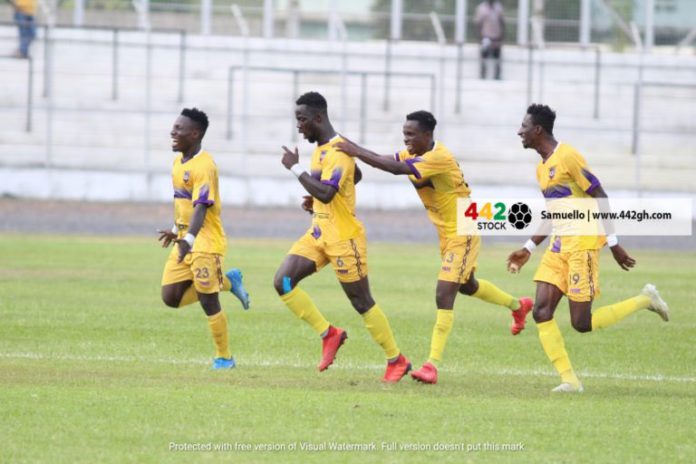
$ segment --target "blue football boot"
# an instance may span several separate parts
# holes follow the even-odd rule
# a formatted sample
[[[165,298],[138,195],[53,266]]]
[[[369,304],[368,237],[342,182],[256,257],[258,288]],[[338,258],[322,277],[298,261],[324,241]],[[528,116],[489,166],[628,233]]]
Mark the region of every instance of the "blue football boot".
[[[224,358],[220,357],[213,360],[212,368],[213,370],[224,369],[231,369],[236,367],[236,363],[234,358]]]
[[[244,309],[248,310],[250,306],[250,300],[249,295],[243,285],[242,280],[243,278],[241,270],[237,268],[233,268],[225,274],[229,279],[231,283],[231,291],[240,301]]]

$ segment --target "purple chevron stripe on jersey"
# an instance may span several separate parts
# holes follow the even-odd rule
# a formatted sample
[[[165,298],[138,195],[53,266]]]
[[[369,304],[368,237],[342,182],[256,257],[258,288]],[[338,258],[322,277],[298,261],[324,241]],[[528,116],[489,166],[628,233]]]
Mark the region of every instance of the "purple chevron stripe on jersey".
[[[421,162],[421,158],[415,157],[417,158],[408,159],[405,161],[411,170],[413,174],[417,179],[421,179],[422,175],[421,174],[415,166],[416,163]]]
[[[340,168],[335,168],[332,173],[331,178],[328,180],[323,180],[322,183],[326,185],[329,185],[333,187],[337,190],[339,189],[339,183],[341,179],[342,175],[342,169]]]
[[[321,230],[318,225],[317,227],[316,224],[313,228],[312,235],[315,239],[318,239],[321,235]]]
[[[188,190],[175,188],[174,191],[174,198],[191,199],[192,199],[192,194]]]
[[[396,152],[394,156],[395,156],[395,160],[397,161],[401,161],[400,158],[399,152]]]
[[[587,180],[591,182],[591,185],[586,189],[586,193],[590,193],[595,189],[601,185],[601,184],[598,178],[589,171],[585,169],[581,169],[584,176]]]
[[[193,202],[193,206],[195,206],[199,204],[204,204],[209,206],[214,204],[214,199],[210,199],[209,196],[209,189],[208,185],[203,185],[199,191],[199,195],[198,199]]]
[[[551,251],[555,253],[559,253],[561,250],[561,238],[559,237],[555,237],[555,239],[553,243]]]
[[[552,186],[543,191],[544,198],[564,198],[572,195],[572,191],[571,191],[570,187],[563,185],[555,185],[557,186]]]

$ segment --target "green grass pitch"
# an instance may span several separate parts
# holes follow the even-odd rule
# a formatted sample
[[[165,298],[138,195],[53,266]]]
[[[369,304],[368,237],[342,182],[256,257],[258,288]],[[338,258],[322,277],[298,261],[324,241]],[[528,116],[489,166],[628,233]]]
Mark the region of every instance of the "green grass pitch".
[[[208,370],[213,348],[203,313],[198,305],[178,310],[165,308],[159,297],[159,282],[167,251],[160,249],[155,238],[90,238],[4,235],[0,245],[0,462],[361,462],[693,462],[696,457],[694,406],[696,402],[696,331],[692,305],[696,299],[695,253],[630,250],[638,260],[637,268],[627,273],[618,268],[607,251],[602,253],[601,296],[596,306],[632,296],[647,282],[655,283],[672,308],[672,322],[665,323],[648,311],[639,312],[601,333],[577,334],[570,327],[566,302],[562,301],[557,314],[570,356],[587,389],[583,395],[553,396],[548,391],[559,382],[539,343],[533,321],[519,337],[510,336],[508,311],[462,296],[457,299],[455,325],[447,346],[437,386],[422,385],[407,379],[390,387],[379,382],[385,365],[380,348],[373,344],[328,268],[302,283],[331,322],[347,329],[351,336],[332,367],[321,375],[314,368],[320,356],[320,340],[284,307],[272,288],[272,277],[291,241],[232,241],[225,263],[243,268],[253,307],[246,313],[231,295],[221,296],[230,321],[230,340],[239,368],[224,373]],[[435,315],[434,290],[439,261],[436,245],[370,243],[369,263],[372,292],[390,320],[401,349],[417,367],[426,359]],[[504,272],[504,259],[510,248],[484,245],[476,274],[517,295],[533,295],[532,273],[541,255],[540,251],[517,277]],[[331,450],[357,443],[358,449]]]

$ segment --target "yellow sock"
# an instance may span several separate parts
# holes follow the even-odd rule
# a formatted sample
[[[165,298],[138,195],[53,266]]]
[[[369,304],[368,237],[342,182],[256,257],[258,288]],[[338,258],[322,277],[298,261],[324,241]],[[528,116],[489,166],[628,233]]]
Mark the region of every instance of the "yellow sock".
[[[452,328],[454,319],[454,314],[453,310],[449,310],[437,309],[437,315],[436,322],[432,333],[430,354],[428,361],[436,367],[441,360],[443,351]]]
[[[575,387],[579,386],[579,381],[573,370],[572,366],[567,353],[565,349],[563,337],[554,319],[537,324],[540,340],[543,348],[548,357],[561,377],[561,381],[565,383],[569,383]]]
[[[198,301],[198,294],[193,284],[191,284],[188,289],[184,293],[178,307],[180,308],[189,305]]]
[[[227,276],[223,274],[223,281],[222,290],[226,291],[230,291],[232,287],[232,284],[230,280]]]
[[[482,279],[478,279],[479,287],[477,291],[472,296],[480,299],[484,301],[506,307],[512,310],[515,310],[519,308],[519,301],[511,295],[505,292],[489,281]]]
[[[326,331],[330,325],[313,302],[307,293],[298,287],[295,287],[293,290],[281,296],[282,300],[295,315],[306,322],[313,328],[316,333],[320,335]]]
[[[595,310],[592,314],[592,330],[601,329],[608,327],[618,322],[630,314],[638,310],[647,308],[651,303],[650,297],[644,295],[641,295],[625,300],[615,304],[604,306]]]
[[[216,349],[216,358],[220,358],[220,357],[228,359],[232,357],[229,349],[227,319],[223,310],[218,313],[208,317],[208,323]]]
[[[385,315],[379,306],[376,303],[372,308],[362,315],[365,326],[370,333],[374,341],[382,347],[388,360],[395,358],[399,355],[400,351],[397,345],[389,323]]]

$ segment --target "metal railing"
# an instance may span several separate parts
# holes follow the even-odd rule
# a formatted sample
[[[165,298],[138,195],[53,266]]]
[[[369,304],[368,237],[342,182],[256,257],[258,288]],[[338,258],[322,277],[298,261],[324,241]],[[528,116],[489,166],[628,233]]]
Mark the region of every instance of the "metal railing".
[[[220,99],[217,111],[226,114],[225,136],[228,140],[250,126],[253,117],[243,104],[239,112],[239,71],[281,73],[291,78],[292,99],[288,98],[288,107],[296,97],[301,76],[316,74],[341,77],[341,82],[332,84],[341,91],[341,108],[347,108],[346,99],[351,98],[359,107],[350,121],[359,124],[360,143],[370,138],[368,123],[381,121],[392,122],[397,120],[393,113],[367,114],[378,109],[367,104],[379,90],[379,84],[386,83],[382,108],[391,108],[391,99],[403,94],[405,89],[394,90],[411,78],[422,79],[417,83],[409,83],[406,92],[429,98],[430,108],[437,116],[442,128],[454,122],[471,124],[472,120],[455,116],[464,104],[477,100],[482,96],[462,88],[462,81],[474,82],[479,56],[475,47],[453,46],[423,48],[422,55],[414,54],[407,44],[391,43],[389,55],[380,45],[353,49],[334,47],[324,69],[313,69],[302,66],[327,56],[327,49],[305,49],[293,46],[272,48],[245,41],[203,42],[189,41],[183,30],[156,30],[153,34],[178,34],[179,40],[173,37],[155,44],[134,28],[85,28],[104,31],[104,34],[70,36],[56,33],[55,29],[42,28],[44,53],[27,64],[27,99],[13,96],[16,108],[26,108],[26,131],[32,131],[36,109],[32,91],[36,77],[33,72],[43,73],[46,122],[46,165],[53,165],[52,144],[56,138],[51,135],[55,115],[65,111],[96,112],[110,113],[124,110],[86,100],[75,106],[66,99],[50,100],[51,93],[61,93],[63,88],[51,89],[51,85],[60,75],[50,62],[64,58],[53,49],[74,44],[93,44],[110,47],[111,56],[100,54],[99,84],[111,85],[106,99],[127,101],[132,92],[123,90],[127,67],[122,65],[126,48],[149,51],[143,68],[137,69],[136,85],[145,89],[145,96],[130,111],[143,117],[144,161],[148,165],[150,157],[150,119],[160,111],[151,101],[157,84],[152,74],[152,48],[166,49],[171,69],[167,69],[168,92],[177,92],[177,101],[183,101],[187,82],[187,58],[194,63],[213,54],[219,71],[228,70],[223,78],[210,77],[220,95],[227,90],[227,101]],[[606,130],[617,131],[617,137],[626,140],[631,136],[631,152],[640,153],[640,135],[656,132],[653,126],[640,127],[641,96],[640,89],[655,82],[648,82],[636,87],[644,71],[651,81],[674,78],[687,83],[662,83],[657,86],[693,88],[690,83],[696,75],[695,62],[663,64],[659,61],[617,59],[596,46],[583,55],[563,62],[563,56],[550,56],[558,46],[548,43],[546,51],[531,48],[515,50],[504,58],[504,77],[518,83],[507,88],[516,91],[514,106],[530,102],[536,97],[542,100],[562,87],[578,105],[572,107],[572,117],[583,119],[576,125],[564,125],[569,129],[588,130],[588,119],[609,121]],[[665,127],[661,132],[679,134],[691,132],[693,127],[677,123]],[[633,120],[631,120],[631,95],[619,100],[615,88],[633,91]],[[483,115],[483,124],[502,124],[493,111]],[[495,92],[501,87],[493,83],[473,87],[484,92]],[[277,67],[247,65],[262,62],[280,62]],[[432,69],[432,73],[398,72],[408,69]],[[690,92],[680,106],[696,103]],[[360,82],[351,81],[350,91],[346,90],[348,75]],[[245,95],[253,95],[244,84],[242,88]],[[293,125],[291,136],[295,142],[297,134]],[[130,38],[125,32],[138,32]],[[0,40],[9,40],[9,35],[3,35]],[[619,114],[619,118],[612,120],[612,114]]]
[[[340,76],[344,74],[351,76],[360,76],[360,99],[359,122],[359,132],[360,142],[364,144],[366,130],[365,125],[368,119],[367,108],[367,81],[369,76],[381,76],[385,81],[392,76],[427,79],[430,83],[430,99],[431,107],[435,106],[436,83],[434,74],[424,73],[385,72],[373,71],[335,71],[323,69],[310,69],[306,68],[300,69],[289,68],[252,66],[254,67],[233,66],[229,68],[227,85],[228,89],[226,136],[228,140],[233,139],[234,99],[235,72],[256,71],[292,74],[292,95],[297,96],[299,91],[299,78],[301,74],[314,75],[327,75]],[[297,139],[297,132],[293,123],[291,139],[294,143]],[[385,102],[390,98],[386,95]],[[244,132],[244,126],[239,131]],[[341,89],[344,94],[345,89]]]
[[[538,67],[538,100],[543,101],[545,70],[546,66],[558,66],[569,65],[565,62],[542,59],[535,61],[535,52],[544,52],[531,44],[527,48],[528,52],[527,67],[527,102],[532,103],[534,99],[533,97],[534,77],[534,69],[535,63]],[[596,120],[600,118],[600,92],[602,68],[602,55],[601,46],[594,45],[583,48],[594,53],[593,74],[593,108],[592,117]],[[567,48],[566,45],[555,44],[555,47]]]
[[[648,81],[643,81],[639,79],[633,86],[633,113],[631,153],[636,156],[641,155],[641,121],[643,94],[644,88],[658,88],[681,89],[692,89],[696,90],[696,83],[692,84],[686,83],[675,83]]]
[[[161,28],[144,31],[138,28],[130,27],[81,26],[77,27],[60,25],[52,26],[46,24],[42,26],[44,47],[44,62],[49,63],[51,59],[51,44],[53,40],[51,31],[55,29],[78,29],[111,32],[111,41],[88,41],[92,43],[104,44],[111,47],[111,98],[115,101],[119,99],[119,52],[122,45],[119,38],[124,32],[132,32],[141,33],[149,37],[144,47],[148,49],[161,47],[150,43],[149,34],[175,34],[179,36],[178,94],[177,101],[181,103],[184,99],[185,61],[187,46],[187,32],[182,29],[171,29]],[[46,74],[50,72],[51,66],[44,66],[44,81],[43,96],[48,98],[50,90],[49,88],[50,76]]]
[[[142,44],[122,44],[120,38],[124,32],[142,32],[135,28],[112,28],[95,26],[78,28],[111,32],[111,40],[60,39],[60,43],[95,43],[111,46],[111,99],[118,100],[120,93],[120,49],[124,46],[152,48],[169,48],[173,46],[148,43]],[[546,59],[537,57],[541,51],[529,46],[527,59],[523,61],[511,59],[504,59],[504,64],[525,64],[527,68],[527,101],[531,101],[533,97],[535,73],[534,68],[537,67],[538,93],[542,99],[547,66],[563,66],[575,64],[587,67],[588,63],[571,63]],[[179,35],[178,48],[178,88],[177,101],[182,103],[184,96],[186,73],[186,55],[188,51],[199,49],[188,44],[186,31],[174,29],[157,29],[150,32],[154,34],[175,34]],[[593,108],[592,115],[595,120],[600,117],[600,89],[602,81],[603,68],[619,66],[602,62],[603,51],[596,44],[589,49],[594,51],[595,57],[593,66]],[[467,62],[477,61],[478,57],[471,59],[464,57],[463,44],[457,44],[454,58],[455,74],[455,113],[461,108],[461,86],[463,65]],[[390,96],[390,77],[395,73],[391,72],[393,59],[401,58],[393,52],[393,41],[386,41],[384,56],[384,77],[383,106],[388,112]],[[44,63],[50,63],[50,44],[54,39],[50,27],[43,25]],[[227,47],[225,51],[232,52],[253,53],[258,55],[288,52],[282,51],[258,49],[252,50],[235,47]],[[652,68],[664,68],[664,66],[632,63],[622,63],[620,67],[648,70]],[[43,97],[48,96],[50,78],[47,74],[52,66],[44,66]],[[420,60],[435,63],[444,60],[448,62],[454,61],[451,57],[433,56],[424,56]],[[364,54],[344,51],[343,54],[355,58],[361,58]],[[55,26],[55,29],[75,29],[67,26]],[[696,69],[696,67],[680,66],[682,70]],[[302,52],[320,54],[323,52]],[[0,23],[0,25],[8,25],[12,23]],[[557,49],[557,43],[552,46]]]
[[[266,0],[219,2],[208,0],[198,0],[190,2],[149,2],[148,13],[151,22],[160,26],[186,24],[190,33],[235,34],[234,30],[210,27],[216,22],[222,23],[229,18],[229,3],[238,3],[246,16],[251,19],[253,36],[264,36],[264,28],[272,30],[270,35],[281,36],[275,24],[297,22],[298,33],[307,35],[331,21],[332,14],[344,15],[350,19],[348,25],[353,37],[384,39],[389,35],[389,24],[394,14],[399,14],[403,38],[411,40],[431,40],[435,38],[433,32],[424,25],[429,22],[429,11],[422,8],[421,2],[400,3],[399,11],[389,10],[388,2],[383,2],[385,9],[376,12],[367,1],[364,7],[345,8],[342,2],[330,2],[325,6],[315,5],[323,2],[304,2],[297,10],[278,1]],[[625,11],[618,14],[609,1],[584,1],[555,0],[545,4],[543,22],[544,35],[548,40],[568,42],[588,41],[592,35],[596,41],[610,42],[617,29],[630,20],[634,14]],[[65,21],[71,16],[74,25],[82,25],[85,20],[103,22],[109,20],[108,14],[119,13],[125,21],[136,24],[139,13],[131,0],[109,1],[109,9],[100,10],[84,2],[61,2],[55,13]],[[464,39],[476,42],[475,9],[480,0],[465,0],[461,11],[451,2],[428,2],[440,17],[448,35],[458,26],[464,28]],[[516,37],[518,31],[528,26],[530,17],[530,1],[503,2],[507,8],[505,18],[509,42]],[[689,28],[675,17],[679,13],[661,12],[662,21],[668,21],[664,28],[656,27],[648,34],[677,45],[679,39],[689,32]],[[557,8],[568,3],[574,3],[578,8]],[[634,0],[634,11],[639,11],[641,2]],[[654,25],[654,21],[646,19],[645,23]],[[526,45],[527,41],[517,41],[521,45]],[[600,16],[606,20],[597,21]]]

